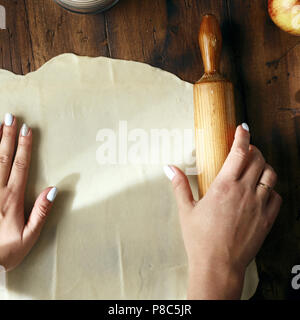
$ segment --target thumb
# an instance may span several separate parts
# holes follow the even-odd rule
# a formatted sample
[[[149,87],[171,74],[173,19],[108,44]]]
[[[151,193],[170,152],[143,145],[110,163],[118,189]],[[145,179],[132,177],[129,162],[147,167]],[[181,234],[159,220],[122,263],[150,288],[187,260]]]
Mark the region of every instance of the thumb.
[[[58,191],[56,187],[50,187],[46,189],[38,196],[23,232],[23,237],[24,241],[29,242],[30,245],[33,245],[38,238],[48,215],[52,206]]]
[[[179,169],[177,167],[173,166],[165,166],[164,171],[167,177],[171,180],[177,204],[179,211],[184,210],[188,210],[193,208],[195,203],[187,176]]]

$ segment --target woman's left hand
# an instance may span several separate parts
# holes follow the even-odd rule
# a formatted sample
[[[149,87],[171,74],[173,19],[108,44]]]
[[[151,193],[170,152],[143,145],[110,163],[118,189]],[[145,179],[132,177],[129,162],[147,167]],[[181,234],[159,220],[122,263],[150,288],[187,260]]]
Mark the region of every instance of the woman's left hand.
[[[31,156],[32,142],[32,131],[28,126],[24,124],[19,132],[17,149],[15,154],[15,144],[17,132],[17,119],[10,114],[6,114],[4,124],[1,128],[0,135],[0,229],[0,266],[4,267],[6,271],[10,270],[17,266],[24,258],[36,242],[54,201],[57,191],[56,187],[49,187],[42,192],[37,199],[27,222],[25,221],[24,210],[24,197]]]

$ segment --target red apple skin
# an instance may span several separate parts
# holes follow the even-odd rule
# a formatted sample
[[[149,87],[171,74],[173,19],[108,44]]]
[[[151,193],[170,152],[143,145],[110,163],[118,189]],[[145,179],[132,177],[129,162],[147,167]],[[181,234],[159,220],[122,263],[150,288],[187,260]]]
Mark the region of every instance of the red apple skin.
[[[291,34],[295,35],[300,36],[300,0],[268,0],[268,11],[271,18],[276,25],[283,30]]]

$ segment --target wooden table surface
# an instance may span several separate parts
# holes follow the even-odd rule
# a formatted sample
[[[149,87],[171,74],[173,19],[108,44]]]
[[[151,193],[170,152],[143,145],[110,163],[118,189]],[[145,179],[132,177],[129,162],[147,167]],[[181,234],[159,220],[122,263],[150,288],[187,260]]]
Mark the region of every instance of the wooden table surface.
[[[247,121],[251,130],[252,142],[262,150],[266,159],[277,171],[279,180],[277,189],[284,199],[284,203],[278,219],[257,259],[261,281],[255,297],[259,299],[269,299],[296,298],[297,292],[291,289],[291,268],[300,262],[300,130],[300,38],[283,32],[274,25],[268,16],[266,0],[121,0],[114,8],[102,14],[88,16],[73,14],[63,9],[50,0],[0,0],[0,5],[5,6],[7,17],[7,30],[0,30],[0,67],[21,74],[25,74],[38,68],[51,58],[62,53],[71,52],[81,55],[110,57],[144,62],[171,72],[190,82],[195,82],[204,73],[197,41],[197,33],[202,14],[214,13],[221,22],[224,40],[222,63],[222,72],[235,83],[237,105],[241,120]]]

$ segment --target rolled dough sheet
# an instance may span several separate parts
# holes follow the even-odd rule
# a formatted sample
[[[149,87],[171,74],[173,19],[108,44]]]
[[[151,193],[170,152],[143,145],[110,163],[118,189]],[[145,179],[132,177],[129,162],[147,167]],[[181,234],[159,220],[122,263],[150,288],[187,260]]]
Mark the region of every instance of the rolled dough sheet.
[[[72,54],[64,54],[53,59],[35,72],[20,76],[4,70],[0,70],[0,117],[9,111],[16,116],[21,126],[22,120],[34,129],[34,149],[28,188],[26,208],[28,213],[39,192],[49,185],[57,185],[60,191],[51,214],[37,244],[19,267],[6,275],[6,288],[0,289],[0,298],[20,299],[184,299],[186,295],[187,262],[179,226],[176,207],[170,183],[164,175],[162,167],[167,161],[178,165],[185,170],[187,162],[193,159],[193,146],[183,151],[185,161],[172,158],[152,164],[143,163],[143,150],[140,164],[126,163],[126,159],[121,159],[121,164],[99,164],[99,149],[106,141],[99,141],[101,134],[99,130],[108,129],[123,133],[116,140],[124,139],[124,132],[120,128],[120,121],[126,121],[127,129],[132,145],[136,135],[135,129],[148,133],[154,128],[171,130],[175,128],[193,130],[193,118],[192,85],[171,74],[142,63],[117,60],[101,57],[97,58],[79,57]],[[255,263],[251,263],[247,273],[243,297],[248,299],[256,289],[258,281]],[[123,145],[117,153],[117,157],[124,157]],[[191,182],[195,191],[195,177],[191,177]],[[178,145],[171,145],[171,151],[178,149]],[[154,149],[160,147],[154,143]]]

